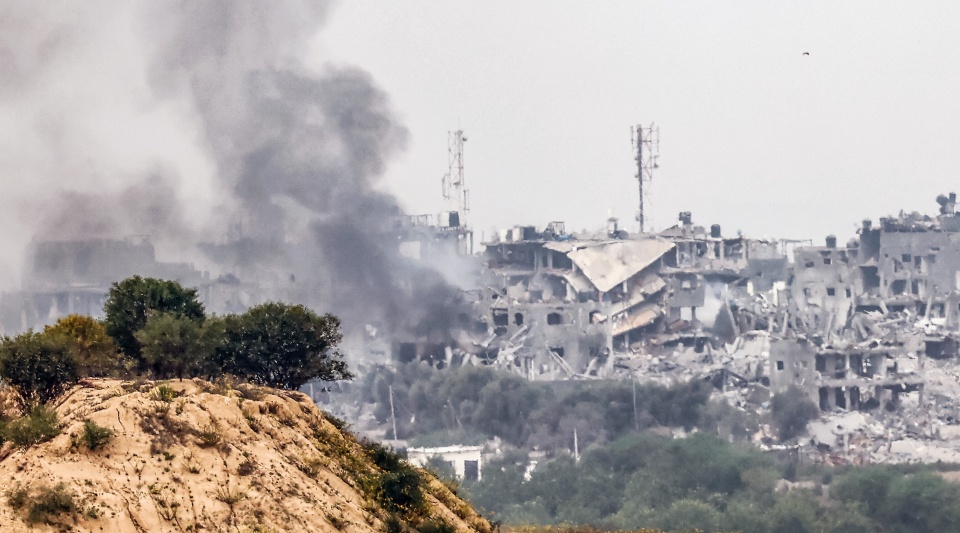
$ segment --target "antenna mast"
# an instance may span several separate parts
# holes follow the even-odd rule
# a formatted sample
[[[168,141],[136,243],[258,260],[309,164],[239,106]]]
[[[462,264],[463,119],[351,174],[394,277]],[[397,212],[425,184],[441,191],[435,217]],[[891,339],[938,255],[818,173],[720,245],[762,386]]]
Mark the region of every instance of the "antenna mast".
[[[464,143],[467,139],[464,135],[463,130],[448,131],[448,173],[443,177],[442,184],[443,197],[451,203],[451,208],[459,213],[461,218],[461,224],[465,223],[466,214],[469,210],[469,195],[465,185],[464,168]]]
[[[654,169],[658,168],[659,146],[659,128],[652,123],[647,127],[640,125],[631,128],[632,143],[636,151],[635,159],[637,166],[636,178],[639,186],[639,210],[636,218],[639,223],[640,234],[645,231],[645,199],[644,184],[652,181]]]

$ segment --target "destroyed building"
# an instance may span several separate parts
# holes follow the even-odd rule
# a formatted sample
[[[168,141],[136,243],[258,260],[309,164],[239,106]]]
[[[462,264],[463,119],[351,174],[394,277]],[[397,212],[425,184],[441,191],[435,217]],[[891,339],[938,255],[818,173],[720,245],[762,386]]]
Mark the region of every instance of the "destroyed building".
[[[563,224],[555,221],[542,230],[529,226],[513,227],[484,243],[482,285],[461,305],[453,341],[447,348],[446,364],[490,364],[532,379],[581,379],[622,376],[642,379],[680,374],[714,380],[723,391],[730,387],[769,388],[772,393],[799,386],[821,410],[897,410],[907,395],[914,406],[924,403],[924,358],[947,360],[956,356],[959,305],[960,228],[954,208],[956,196],[941,196],[941,212],[935,217],[907,214],[882,219],[878,228],[865,220],[855,239],[840,247],[831,235],[822,247],[796,240],[768,240],[723,236],[719,225],[707,229],[693,224],[691,214],[681,212],[678,225],[656,234],[627,235],[611,220],[607,231],[599,235],[566,233]]]
[[[817,345],[806,339],[802,338],[794,340],[778,339],[771,342],[770,349],[771,368],[770,383],[773,390],[783,390],[791,386],[798,386],[816,399],[817,404],[823,412],[838,409],[852,410],[884,408],[893,410],[899,407],[901,394],[918,393],[918,403],[923,401],[923,379],[915,369],[905,370],[899,364],[901,347],[895,346],[830,347]]]
[[[471,292],[459,309],[455,345],[446,347],[445,363],[492,364],[531,379],[558,379],[611,377],[630,350],[668,351],[682,345],[702,354],[717,342],[714,329],[733,339],[742,329],[755,330],[757,310],[751,305],[730,304],[762,291],[784,291],[789,264],[778,242],[739,237],[725,238],[716,224],[707,231],[693,224],[690,213],[680,213],[680,224],[659,234],[629,235],[618,227],[617,219],[609,219],[607,230],[601,234],[568,234],[562,222],[551,222],[543,231],[528,225],[504,230],[483,245],[482,287]],[[401,361],[431,359],[408,348],[398,354]]]
[[[542,233],[531,227],[518,227],[501,234],[498,239],[485,243],[483,286],[473,308],[485,314],[479,321],[489,324],[488,337],[481,343],[482,347],[493,347],[489,354],[499,364],[518,368],[527,377],[548,376],[559,378],[596,374],[598,368],[607,364],[614,344],[651,325],[662,313],[662,308],[657,302],[667,283],[656,274],[663,256],[675,246],[670,242],[655,238],[633,239],[578,239],[564,233],[562,223],[553,223]]]
[[[219,314],[238,312],[277,296],[277,285],[259,280],[243,280],[231,273],[214,277],[189,263],[165,262],[157,259],[155,248],[149,236],[131,236],[121,239],[94,239],[51,241],[37,241],[30,245],[20,290],[0,293],[0,327],[5,335],[41,328],[68,314],[82,314],[100,318],[103,314],[103,306],[112,283],[136,275],[172,280],[198,290],[198,297],[208,311]]]
[[[128,276],[137,275],[160,277],[179,281],[188,286],[201,287],[210,285],[209,277],[187,264],[161,262],[156,260],[154,247],[148,236],[134,236],[122,240],[100,239],[61,241],[39,241],[31,244],[21,290],[0,295],[0,326],[6,335],[54,323],[61,316],[76,313],[98,317],[102,315],[104,302],[111,284]]]
[[[678,224],[659,233],[626,234],[613,218],[599,234],[568,233],[561,221],[543,227],[519,226],[497,233],[474,255],[472,233],[455,210],[435,217],[399,215],[386,237],[403,257],[428,264],[456,264],[459,291],[444,295],[443,315],[428,327],[387,330],[377,322],[365,324],[359,344],[344,340],[350,353],[363,353],[373,365],[416,361],[435,366],[490,365],[534,380],[624,378],[668,383],[679,379],[706,379],[736,402],[762,404],[772,394],[797,386],[823,411],[897,412],[935,404],[935,416],[960,418],[944,368],[957,358],[960,322],[960,229],[954,195],[938,197],[940,212],[934,216],[905,213],[862,224],[855,237],[842,246],[831,235],[821,247],[798,241],[723,236],[720,226],[698,227],[689,212],[680,213]],[[269,297],[283,298],[313,289],[299,262],[287,277],[239,270],[240,275],[212,277],[188,264],[158,262],[148,238],[35,243],[22,290],[0,296],[0,313],[6,333],[42,326],[71,311],[99,315],[110,283],[134,274],[171,278],[198,289],[207,307],[216,312],[240,311]],[[411,283],[403,290],[416,291],[421,286]]]
[[[810,241],[753,239],[742,235],[724,236],[719,226],[696,226],[689,213],[680,213],[678,224],[659,233],[627,234],[611,218],[607,230],[596,234],[566,232],[563,223],[552,222],[543,229],[521,225],[504,230],[482,244],[479,288],[462,291],[448,339],[423,349],[414,339],[393,352],[393,360],[435,365],[488,365],[535,380],[612,378],[664,384],[700,379],[715,385],[714,396],[753,417],[770,409],[772,395],[797,387],[823,412],[820,420],[812,424],[809,438],[794,445],[818,461],[845,462],[960,460],[960,368],[956,368],[960,314],[960,228],[955,211],[955,196],[939,196],[940,212],[935,216],[902,213],[874,224],[864,220],[855,237],[841,246],[833,235],[816,247]],[[750,437],[760,446],[781,446],[767,427]]]
[[[883,388],[911,392],[923,390],[917,374],[900,371],[876,373],[881,369],[899,369],[897,359],[906,357],[921,361],[924,356],[939,359],[956,358],[960,284],[960,221],[955,210],[956,195],[937,197],[940,209],[936,217],[907,213],[881,219],[877,228],[867,219],[860,226],[857,237],[840,249],[836,237],[828,236],[824,247],[800,247],[795,251],[794,273],[790,288],[791,302],[787,309],[790,319],[779,332],[787,338],[794,338],[795,346],[785,352],[807,352],[801,363],[809,364],[814,356],[820,361],[831,353],[845,355],[832,358],[825,366],[830,374],[860,368],[860,359],[877,362],[865,366],[873,368],[868,374],[859,376],[884,381]],[[796,369],[786,368],[785,372],[795,374],[792,379],[771,379],[779,386],[791,382],[803,385],[822,407],[859,406],[860,387],[856,384],[826,383],[823,377],[798,379]],[[815,350],[797,348],[809,338],[820,343]],[[783,361],[771,352],[771,362],[779,367]],[[877,353],[883,353],[886,362],[877,361]]]

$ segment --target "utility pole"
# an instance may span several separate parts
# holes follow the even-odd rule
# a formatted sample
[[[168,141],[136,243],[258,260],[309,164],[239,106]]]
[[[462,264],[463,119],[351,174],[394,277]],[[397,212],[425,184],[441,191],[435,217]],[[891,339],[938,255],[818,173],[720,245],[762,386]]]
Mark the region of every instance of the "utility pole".
[[[636,178],[639,186],[639,210],[636,218],[639,223],[640,234],[645,231],[645,198],[644,183],[652,181],[654,169],[658,168],[659,146],[659,128],[652,123],[647,127],[640,125],[631,128],[631,139],[636,152],[635,159],[637,166]]]
[[[392,385],[389,385],[388,389],[389,391],[389,398],[390,402],[391,416],[393,435],[393,439],[394,441],[398,440],[397,435],[397,430],[395,414],[394,405],[393,392]]]
[[[578,463],[580,459],[579,448],[578,437],[576,428],[574,428],[574,452],[575,462]]]

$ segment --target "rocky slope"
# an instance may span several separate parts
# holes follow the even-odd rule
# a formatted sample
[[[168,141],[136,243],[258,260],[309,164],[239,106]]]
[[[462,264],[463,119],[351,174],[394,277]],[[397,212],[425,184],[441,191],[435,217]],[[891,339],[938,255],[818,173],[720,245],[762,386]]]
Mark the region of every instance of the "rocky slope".
[[[277,532],[285,531],[404,532],[418,528],[439,533],[454,531],[491,533],[491,525],[435,478],[421,471],[414,496],[409,502],[410,467],[395,462],[396,456],[374,444],[357,442],[335,419],[325,417],[304,394],[247,386],[213,385],[204,381],[130,382],[89,380],[69,391],[56,406],[62,433],[50,441],[23,449],[6,442],[0,450],[0,531],[152,532],[156,531]],[[107,443],[92,450],[85,437],[86,421],[114,431]]]

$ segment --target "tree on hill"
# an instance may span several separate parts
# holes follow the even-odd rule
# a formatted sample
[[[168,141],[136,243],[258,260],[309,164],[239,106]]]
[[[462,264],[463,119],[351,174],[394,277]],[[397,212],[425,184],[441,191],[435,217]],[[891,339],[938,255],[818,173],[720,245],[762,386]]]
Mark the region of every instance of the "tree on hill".
[[[218,339],[213,339],[213,364],[223,372],[247,378],[251,381],[279,388],[296,389],[314,379],[332,381],[353,378],[336,347],[342,339],[339,319],[331,314],[318,315],[304,306],[270,302],[252,308],[243,314],[224,317],[221,324],[211,330],[222,330]]]
[[[205,317],[203,305],[197,300],[197,290],[190,288],[186,288],[173,281],[135,276],[113,284],[104,305],[106,330],[123,353],[137,363],[138,370],[146,370],[146,363],[143,359],[140,342],[135,333],[145,327],[150,313],[166,313],[202,322]]]
[[[151,369],[156,377],[163,378],[174,376],[181,379],[186,375],[194,375],[206,358],[202,342],[202,327],[198,321],[171,313],[151,313],[144,327],[134,334],[141,347],[142,360],[145,366]]]
[[[13,337],[5,337],[0,344],[0,376],[16,389],[21,406],[25,409],[48,402],[56,398],[78,379],[77,366],[68,344],[62,336],[42,334],[30,331]]]
[[[113,341],[102,324],[93,318],[85,315],[72,314],[61,318],[52,326],[47,326],[44,330],[44,335],[62,336],[67,342],[81,376],[89,376],[100,377],[110,375],[117,370],[120,362],[117,348]]]

